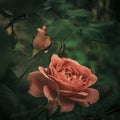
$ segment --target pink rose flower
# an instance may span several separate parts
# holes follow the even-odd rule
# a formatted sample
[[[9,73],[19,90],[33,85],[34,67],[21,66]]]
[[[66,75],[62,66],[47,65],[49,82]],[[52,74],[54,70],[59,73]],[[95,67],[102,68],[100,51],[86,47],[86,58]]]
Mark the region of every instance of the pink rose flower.
[[[49,107],[48,107],[51,112],[51,113],[55,112],[58,106],[58,104],[61,108],[60,112],[67,112],[72,111],[74,107],[74,103],[76,102],[80,105],[86,107],[90,106],[88,105],[94,103],[98,100],[99,96],[99,92],[95,89],[91,88],[88,88],[95,83],[97,79],[97,77],[90,72],[92,71],[88,68],[79,64],[79,63],[74,60],[66,58],[59,58],[57,55],[53,54],[51,58],[51,61],[48,68],[40,67],[39,66],[39,71],[31,72],[28,76],[28,78],[30,85],[29,93],[34,96],[37,97],[46,97],[51,103]]]
[[[50,37],[45,35],[46,27],[47,26],[43,26],[42,29],[38,28],[37,30],[38,32],[33,41],[33,44],[34,48],[41,51],[42,50],[44,50],[49,47],[51,43],[50,38]]]

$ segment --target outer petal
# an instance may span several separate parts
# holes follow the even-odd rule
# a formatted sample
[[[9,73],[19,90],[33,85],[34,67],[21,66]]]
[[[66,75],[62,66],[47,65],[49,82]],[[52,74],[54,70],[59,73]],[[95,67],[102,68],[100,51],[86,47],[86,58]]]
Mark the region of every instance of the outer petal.
[[[63,62],[67,62],[66,63],[68,62],[70,64],[74,64],[74,67],[76,65],[77,66],[81,66],[78,62],[74,60],[69,58],[63,58],[65,57],[61,58]]]
[[[52,86],[50,87],[56,91],[56,89],[63,89],[67,90],[65,89],[69,90],[70,89],[71,91],[71,86],[68,86],[71,84],[68,83],[64,84],[66,83],[61,81],[63,80],[53,77],[55,76],[46,75],[48,74],[46,73],[44,68],[43,67],[39,67],[40,72],[48,79],[49,85],[50,86]],[[50,83],[50,81],[51,81],[51,82]]]
[[[48,100],[52,101],[51,102],[50,106],[48,108],[50,112],[51,113],[55,112],[57,110],[58,104],[61,106],[61,110],[59,111],[64,112],[68,112],[73,110],[74,106],[74,102],[69,100],[69,101],[65,99],[61,98],[62,96],[59,98],[61,99],[57,98],[57,94],[55,94],[55,92],[46,85],[45,85],[43,90],[44,92],[45,97],[49,99]]]
[[[51,89],[49,89],[51,88],[46,85],[44,85],[43,89],[44,95],[49,101],[53,101],[57,96],[57,94]],[[57,90],[56,89],[56,91],[57,91]]]
[[[70,97],[69,98],[69,99],[77,102],[81,104],[82,103],[90,103],[90,104],[94,103],[98,100],[99,96],[99,92],[95,89],[91,88],[88,88],[84,91],[88,93],[88,95],[83,97],[79,96],[74,97],[76,96]]]
[[[62,61],[56,54],[53,54],[51,57],[51,59],[48,70],[50,71],[48,72],[52,75],[56,75],[56,70],[57,72],[56,67],[56,65],[60,65]]]
[[[74,106],[74,102],[66,99],[61,98],[59,101],[59,106],[60,104],[61,108],[60,112],[69,112],[73,110]]]
[[[48,107],[47,107],[49,111],[49,114],[53,114],[57,109],[58,107],[58,103],[56,98],[57,96],[53,90],[51,89],[46,85],[44,85],[43,90],[45,96],[48,100],[50,103]]]
[[[58,86],[57,83],[53,80],[55,79],[52,79],[48,76],[45,68],[41,67],[39,67],[39,70],[40,72],[46,79],[47,80],[46,85],[48,85],[53,89],[56,91],[57,88],[58,90]]]
[[[67,97],[79,96],[83,97],[88,96],[88,93],[83,91],[77,92],[70,91],[64,90],[59,90],[60,94],[61,95]]]
[[[38,71],[33,72],[29,73],[27,80],[28,79],[30,84],[29,93],[34,96],[36,97],[40,97],[43,96],[43,87],[45,79],[46,78],[43,78],[42,74]]]
[[[92,82],[90,86],[94,84],[97,80],[97,76],[96,76],[93,74],[91,74],[91,80]]]
[[[58,56],[59,55],[53,54],[51,58],[51,63],[54,63],[62,61],[60,60],[62,59]]]
[[[56,86],[55,82],[50,79],[48,79],[50,78],[46,76],[48,75],[45,75],[43,71],[46,71],[44,70],[46,69],[41,67],[42,71],[41,72],[39,71],[32,72],[29,74],[27,79],[31,82],[28,83],[30,83],[30,87],[29,92],[30,94],[36,97],[40,97],[43,96],[43,87],[46,83],[47,86],[47,84],[52,87],[52,88],[56,90]]]

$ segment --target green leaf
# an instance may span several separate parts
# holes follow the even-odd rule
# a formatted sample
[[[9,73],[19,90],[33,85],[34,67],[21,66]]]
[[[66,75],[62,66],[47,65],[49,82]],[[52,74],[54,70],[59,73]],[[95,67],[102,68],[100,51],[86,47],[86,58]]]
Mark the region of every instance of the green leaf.
[[[73,32],[75,27],[72,22],[66,19],[60,19],[62,20],[58,20],[51,24],[50,25],[48,31],[47,29],[47,34],[48,34],[54,39],[64,40],[68,39]]]
[[[120,43],[119,39],[120,37],[120,31],[119,27],[115,21],[109,21],[111,22],[100,23],[92,24],[94,23],[89,24],[87,29],[88,29],[87,33],[90,38],[93,38],[94,36],[94,40],[98,41],[99,42],[110,44],[116,45],[117,42],[117,44]],[[85,29],[85,33],[86,32],[86,28],[82,28],[84,33],[84,29]]]
[[[10,119],[11,116],[17,112],[21,111],[20,110],[19,102],[16,96],[12,91],[12,90],[7,87],[7,86],[0,84],[0,113],[2,113],[3,118],[6,119]]]
[[[78,9],[74,10],[67,10],[66,13],[69,17],[73,18],[80,17],[91,17],[91,13],[88,11],[84,9]]]
[[[104,41],[104,37],[100,30],[98,29],[93,28],[89,27],[85,27],[87,28],[81,28],[82,30],[83,37],[87,39],[87,38],[91,40],[97,41],[101,42],[99,41]]]

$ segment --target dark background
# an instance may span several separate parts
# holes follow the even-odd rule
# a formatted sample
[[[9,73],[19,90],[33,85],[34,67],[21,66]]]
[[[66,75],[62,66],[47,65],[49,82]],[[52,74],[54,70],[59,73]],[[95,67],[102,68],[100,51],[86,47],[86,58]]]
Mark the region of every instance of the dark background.
[[[67,120],[65,119],[74,120],[119,120],[120,106],[120,65],[120,8],[120,0],[31,0],[27,1],[23,0],[0,0],[0,120],[45,120],[49,119],[54,120]],[[99,90],[100,94],[100,98],[98,102],[88,108],[83,108],[76,104],[75,108],[72,112],[64,113],[60,113],[56,112],[53,116],[49,117],[47,109],[42,109],[41,105],[46,104],[46,100],[43,98],[38,99],[33,97],[27,93],[29,87],[27,79],[27,76],[29,72],[37,70],[38,66],[42,66],[47,67],[50,57],[54,52],[60,56],[68,57],[77,60],[81,64],[91,68],[93,73],[97,75],[98,79],[97,83],[93,87]],[[33,50],[32,41],[36,33],[36,29],[44,25],[48,26],[47,27],[47,35],[51,37],[52,44],[48,51],[40,51],[38,55],[32,58]]]

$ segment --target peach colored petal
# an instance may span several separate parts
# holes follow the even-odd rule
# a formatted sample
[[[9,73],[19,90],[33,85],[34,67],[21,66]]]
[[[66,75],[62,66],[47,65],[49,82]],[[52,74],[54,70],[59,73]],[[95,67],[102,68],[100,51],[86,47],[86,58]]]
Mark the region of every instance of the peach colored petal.
[[[63,62],[68,62],[75,65],[80,66],[81,66],[78,62],[74,60],[69,58],[63,58],[65,57],[61,58]]]
[[[49,78],[47,75],[47,69],[44,68],[40,66],[38,68],[42,75],[43,74],[48,80]]]
[[[62,81],[61,79],[57,79],[56,77],[48,75],[44,68],[43,67],[39,67],[39,70],[48,80],[49,83],[50,81],[54,83],[48,85],[53,87],[51,88],[55,90],[57,90],[55,89],[59,87],[59,89],[72,89],[69,87],[63,82]]]
[[[60,94],[61,95],[67,97],[73,96],[71,97],[76,96],[88,96],[88,93],[83,91],[79,92],[76,92],[64,90],[59,90]]]
[[[47,72],[45,68],[41,67],[39,67],[39,70],[41,74],[45,77],[47,82],[45,83],[48,85],[53,89],[55,90],[58,89],[58,85],[57,84],[54,80],[55,79],[51,79],[47,74]]]
[[[58,55],[54,54],[51,56],[51,62],[61,61],[61,59]]]
[[[53,114],[57,109],[58,107],[58,103],[56,99],[57,96],[52,89],[51,89],[46,85],[44,85],[43,90],[45,97],[47,98],[50,103],[48,107],[47,107],[49,111],[49,114]]]
[[[63,99],[58,100],[60,99],[58,99],[56,94],[51,90],[53,89],[50,89],[46,84],[43,89],[45,97],[48,98],[49,101],[51,101],[51,106],[50,104],[49,110],[53,112],[54,111],[58,108],[57,107],[58,103],[61,107],[61,110],[59,111],[64,112],[68,112],[73,110],[74,106],[74,102],[73,102],[69,100],[70,101]]]
[[[92,85],[91,83],[92,86],[97,80],[97,76],[96,76],[93,74],[91,74]]]
[[[95,89],[91,88],[87,88],[86,90],[83,90],[88,93],[88,96],[84,96],[84,97],[79,96],[67,97],[71,100],[73,100],[79,103],[85,103],[83,102],[87,103],[87,102],[91,104],[96,102],[98,100],[99,96],[99,92]]]
[[[29,73],[28,78],[27,78],[29,81],[30,86],[29,91],[30,94],[36,97],[40,97],[43,96],[43,89],[42,91],[44,83],[45,80],[42,75],[39,71],[36,71],[34,72]]]
[[[49,69],[52,70],[53,67],[57,67],[54,65],[59,64],[63,61],[55,54],[54,53],[51,57],[51,60],[49,65]]]
[[[69,112],[73,110],[74,106],[74,102],[66,99],[61,98],[59,101],[60,108],[61,106],[60,112]]]
[[[63,82],[62,79],[59,79],[53,76],[50,76],[49,74],[49,78],[51,78],[54,82],[55,80],[55,82],[59,87],[59,89],[67,90],[65,89],[70,90],[71,90],[71,85],[70,87],[68,83],[68,86],[67,83]]]
[[[28,93],[36,97],[42,97],[43,95],[42,88],[36,87],[36,84],[31,84],[31,85],[29,89]]]
[[[43,86],[46,84],[50,85],[50,86],[56,90],[56,86],[55,82],[54,82],[46,76],[45,77],[45,73],[44,75],[43,72],[44,70],[45,71],[44,67],[43,69],[41,68],[43,71],[41,72],[39,71],[37,71],[29,73],[27,80],[28,78],[30,85],[29,93],[34,96],[36,97],[40,97],[43,96]]]
[[[42,28],[43,31],[46,31],[47,27],[44,25]]]
[[[51,89],[49,89],[51,88],[46,85],[44,85],[43,90],[45,96],[48,100],[49,101],[53,101],[57,96],[57,94]]]
[[[86,99],[90,99],[87,101],[91,104],[96,102],[99,98],[99,94],[98,90],[91,88],[87,88],[86,91],[88,91],[88,97],[87,95],[88,98]]]
[[[66,79],[65,81],[65,78],[61,75],[58,76],[60,77],[56,77],[48,75],[49,77],[50,78],[56,82],[56,84],[60,87],[58,88],[62,90],[73,91],[78,91],[83,90],[87,87],[82,86],[82,82],[80,81],[74,82],[76,83],[72,82],[74,83],[68,81],[68,83]],[[57,73],[57,75],[58,75],[58,74]]]

